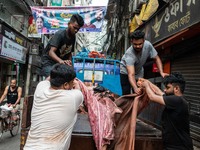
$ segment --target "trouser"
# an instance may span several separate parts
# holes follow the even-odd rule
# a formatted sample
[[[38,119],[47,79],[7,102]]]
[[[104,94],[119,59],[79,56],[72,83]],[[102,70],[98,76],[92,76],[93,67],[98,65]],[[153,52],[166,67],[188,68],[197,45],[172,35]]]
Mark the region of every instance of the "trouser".
[[[129,81],[128,76],[127,74],[121,74],[120,72],[120,80],[122,91],[122,95],[126,95],[131,93],[131,86]]]
[[[53,66],[44,66],[46,67],[42,67],[41,74],[41,75],[46,77],[46,78],[50,76],[50,72]]]

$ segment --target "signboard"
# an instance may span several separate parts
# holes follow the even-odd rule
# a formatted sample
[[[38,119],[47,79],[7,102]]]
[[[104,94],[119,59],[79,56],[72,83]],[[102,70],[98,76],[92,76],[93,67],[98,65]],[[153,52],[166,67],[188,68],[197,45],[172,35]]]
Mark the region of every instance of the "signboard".
[[[80,32],[101,32],[101,28],[103,24],[103,20],[106,13],[106,6],[101,6],[91,7],[87,6],[89,7],[31,7],[32,13],[34,19],[33,22],[34,26],[31,27],[34,28],[35,26],[35,30],[31,30],[38,33],[36,34],[53,34],[60,29],[65,29],[68,27],[68,23],[70,19],[73,14],[78,14],[82,16],[84,20],[85,24],[84,25],[79,31]],[[29,33],[30,37],[32,33]]]
[[[6,26],[5,25],[1,25],[2,27],[2,32],[1,30],[2,35],[6,37],[12,41],[19,44],[20,45],[24,47],[27,47],[27,40],[18,34],[17,33]]]
[[[1,55],[12,59],[15,60],[19,61],[23,63],[25,63],[26,60],[27,48],[24,47],[16,43],[9,39],[4,36],[1,35],[0,42],[1,51]]]
[[[150,22],[145,25],[145,29],[149,33],[151,33],[151,39],[150,37],[152,43],[155,43],[168,37],[176,33],[193,25],[199,22],[200,20],[200,15],[198,15],[199,10],[200,6],[200,1],[198,0],[172,0],[171,2],[170,0],[169,6],[164,9],[158,14],[151,19]],[[147,26],[148,28],[147,30],[146,28]]]

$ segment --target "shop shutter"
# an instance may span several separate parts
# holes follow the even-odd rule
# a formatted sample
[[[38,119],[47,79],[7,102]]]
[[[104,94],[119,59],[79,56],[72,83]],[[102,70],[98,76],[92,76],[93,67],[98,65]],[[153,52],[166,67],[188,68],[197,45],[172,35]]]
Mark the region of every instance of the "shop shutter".
[[[196,45],[197,46],[194,51],[193,49],[191,52],[190,46],[187,47],[188,51],[188,52],[183,55],[182,56],[171,61],[171,71],[174,72],[180,72],[184,75],[186,82],[186,86],[185,90],[184,95],[187,99],[189,103],[190,111],[190,125],[191,135],[194,140],[198,143],[200,143],[200,47]]]

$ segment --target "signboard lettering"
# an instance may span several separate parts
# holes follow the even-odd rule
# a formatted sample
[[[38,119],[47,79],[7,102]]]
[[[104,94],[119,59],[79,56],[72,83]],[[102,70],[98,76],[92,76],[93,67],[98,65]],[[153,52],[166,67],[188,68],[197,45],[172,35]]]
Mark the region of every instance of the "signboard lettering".
[[[190,4],[195,4],[195,1],[197,0],[188,0],[187,5],[188,6],[192,5]]]
[[[4,25],[2,25],[2,35],[3,35],[13,41],[19,44],[24,47],[27,47],[27,41],[24,39],[26,38],[24,38],[6,26]]]
[[[152,18],[146,25],[146,27],[151,26],[151,34],[149,40],[153,43],[155,43],[164,39],[174,34],[199,22],[200,20],[200,15],[197,14],[197,12],[199,12],[200,5],[200,1],[194,0],[174,0],[169,2],[172,2],[161,12]]]

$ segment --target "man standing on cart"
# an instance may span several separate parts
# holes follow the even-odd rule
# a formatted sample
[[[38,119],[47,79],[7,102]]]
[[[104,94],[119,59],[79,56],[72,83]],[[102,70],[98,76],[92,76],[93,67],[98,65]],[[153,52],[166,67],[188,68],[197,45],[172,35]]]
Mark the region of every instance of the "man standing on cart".
[[[43,53],[42,60],[42,70],[41,75],[47,77],[50,75],[50,70],[51,70],[53,65],[57,63],[71,65],[72,53],[74,51],[74,47],[75,41],[76,40],[75,35],[84,24],[84,20],[83,19],[80,15],[76,14],[73,14],[68,24],[68,28],[65,30],[61,30],[57,31],[53,37],[50,40],[45,49]]]

